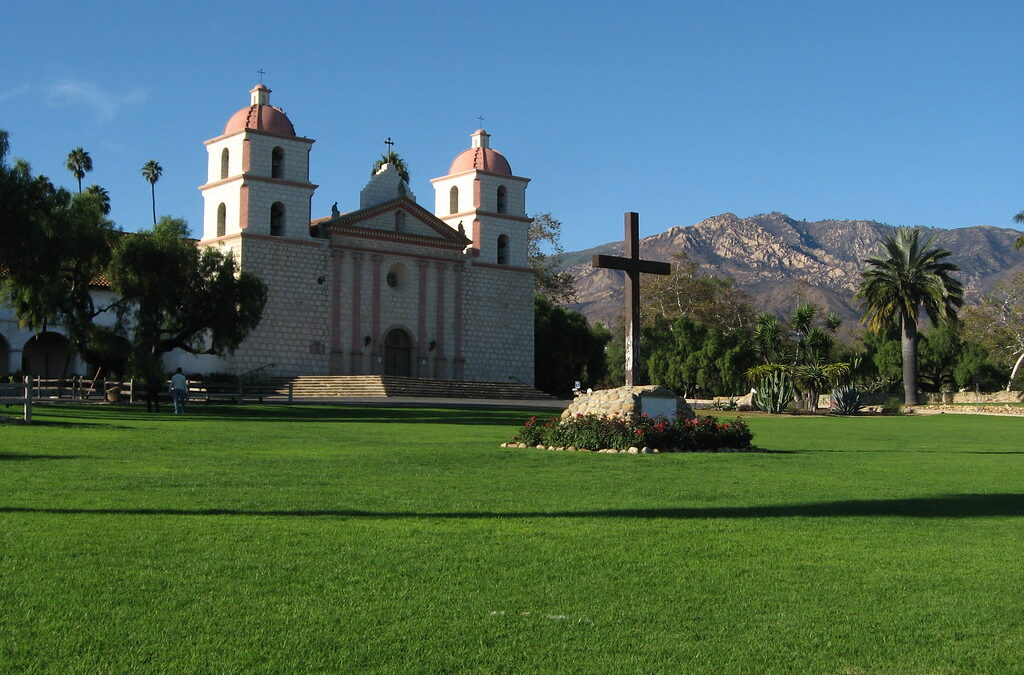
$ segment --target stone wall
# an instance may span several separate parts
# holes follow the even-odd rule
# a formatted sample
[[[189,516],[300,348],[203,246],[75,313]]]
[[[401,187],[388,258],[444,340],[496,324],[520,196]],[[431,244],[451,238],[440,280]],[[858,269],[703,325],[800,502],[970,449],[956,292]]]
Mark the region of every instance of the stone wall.
[[[503,382],[518,381],[532,386],[534,382],[534,346],[533,273],[528,271],[470,265],[465,271],[463,336],[466,380]]]
[[[323,240],[297,241],[284,238],[249,236],[242,234],[232,245],[240,259],[242,269],[258,276],[268,287],[267,301],[261,322],[235,353],[226,359],[231,372],[240,373],[272,363],[277,366],[269,372],[275,375],[324,374],[328,372],[329,344],[328,319],[330,315],[329,288],[327,275],[329,255],[327,242]]]

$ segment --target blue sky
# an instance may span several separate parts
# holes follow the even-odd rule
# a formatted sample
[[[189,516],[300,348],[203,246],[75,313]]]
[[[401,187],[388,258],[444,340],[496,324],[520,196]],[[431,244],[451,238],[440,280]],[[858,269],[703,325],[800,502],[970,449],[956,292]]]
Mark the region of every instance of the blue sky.
[[[583,248],[621,238],[622,211],[639,211],[643,236],[729,211],[745,216],[779,210],[799,219],[864,218],[900,225],[1013,227],[1012,215],[1024,207],[1024,168],[1021,127],[1024,104],[1024,2],[631,2],[263,3],[251,2],[104,3],[11,3],[5,10],[5,59],[0,71],[0,126],[11,133],[12,154],[69,188],[75,181],[62,165],[69,149],[82,145],[92,154],[96,169],[85,180],[108,188],[117,225],[130,231],[150,225],[149,187],[138,171],[151,158],[165,167],[157,189],[157,211],[187,218],[195,233],[201,229],[201,197],[196,187],[205,181],[205,140],[218,135],[231,113],[244,106],[262,67],[275,104],[286,110],[299,133],[314,139],[310,178],[320,186],[313,201],[313,217],[328,215],[333,202],[350,211],[388,135],[411,168],[413,189],[422,205],[434,206],[428,179],[445,174],[452,158],[466,146],[479,116],[517,175],[529,176],[528,210],[551,212],[563,222],[566,249]]]

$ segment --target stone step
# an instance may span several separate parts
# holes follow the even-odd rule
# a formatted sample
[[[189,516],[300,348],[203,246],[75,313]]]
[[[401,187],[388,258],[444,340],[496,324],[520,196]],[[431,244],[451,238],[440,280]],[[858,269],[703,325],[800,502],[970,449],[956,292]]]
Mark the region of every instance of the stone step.
[[[393,376],[354,375],[350,376],[321,376],[273,377],[265,379],[261,385],[264,391],[287,395],[290,385],[293,396],[297,398],[322,397],[391,397],[395,396],[422,397],[553,400],[553,397],[521,383],[455,381]]]

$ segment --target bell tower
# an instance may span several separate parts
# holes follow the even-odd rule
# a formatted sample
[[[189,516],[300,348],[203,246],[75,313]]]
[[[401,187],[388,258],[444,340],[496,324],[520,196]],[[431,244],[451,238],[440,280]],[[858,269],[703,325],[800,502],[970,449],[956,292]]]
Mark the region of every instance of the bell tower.
[[[527,216],[525,194],[530,179],[513,175],[509,162],[502,154],[490,147],[490,136],[482,127],[471,134],[471,146],[454,159],[447,175],[431,180],[435,190],[435,215],[454,229],[462,229],[470,240],[473,253],[481,263],[526,268],[527,264],[527,236],[530,220]]]
[[[316,186],[309,181],[309,153],[314,140],[297,136],[290,120],[282,109],[270,105],[271,90],[261,83],[250,90],[250,104],[234,113],[228,121],[222,134],[205,142],[208,154],[208,181],[199,188],[204,197],[204,227],[201,241],[210,241],[246,233],[293,239],[309,238],[310,204]]]

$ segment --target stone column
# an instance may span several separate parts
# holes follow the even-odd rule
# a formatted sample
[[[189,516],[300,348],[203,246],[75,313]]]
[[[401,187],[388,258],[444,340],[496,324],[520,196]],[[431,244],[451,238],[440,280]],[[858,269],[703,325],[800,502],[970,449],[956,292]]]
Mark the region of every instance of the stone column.
[[[435,318],[436,322],[434,342],[434,378],[445,379],[447,374],[447,361],[445,355],[445,326],[446,322],[445,309],[445,273],[447,269],[447,263],[441,262],[434,262],[437,283],[436,292],[436,305]]]
[[[371,300],[372,304],[371,311],[371,360],[370,373],[375,374],[383,374],[384,347],[380,330],[381,310],[381,266],[384,259],[382,255],[376,254],[371,256],[372,294]]]
[[[341,249],[331,248],[332,271],[331,280],[331,300],[330,325],[331,345],[329,361],[329,373],[333,375],[342,374],[343,370],[343,361],[341,315],[342,262],[343,253]]]
[[[454,327],[453,331],[454,351],[452,365],[452,377],[456,380],[464,380],[464,360],[462,351],[463,335],[463,284],[465,269],[464,264],[455,264],[453,268],[454,276],[454,300],[453,315]]]
[[[352,306],[351,327],[350,374],[364,374],[366,370],[363,362],[364,342],[363,328],[361,322],[362,265],[364,257],[362,253],[352,253]]]
[[[428,368],[427,328],[427,278],[429,262],[422,260],[416,262],[418,270],[418,309],[417,334],[415,350],[416,364],[416,377],[429,377]]]

